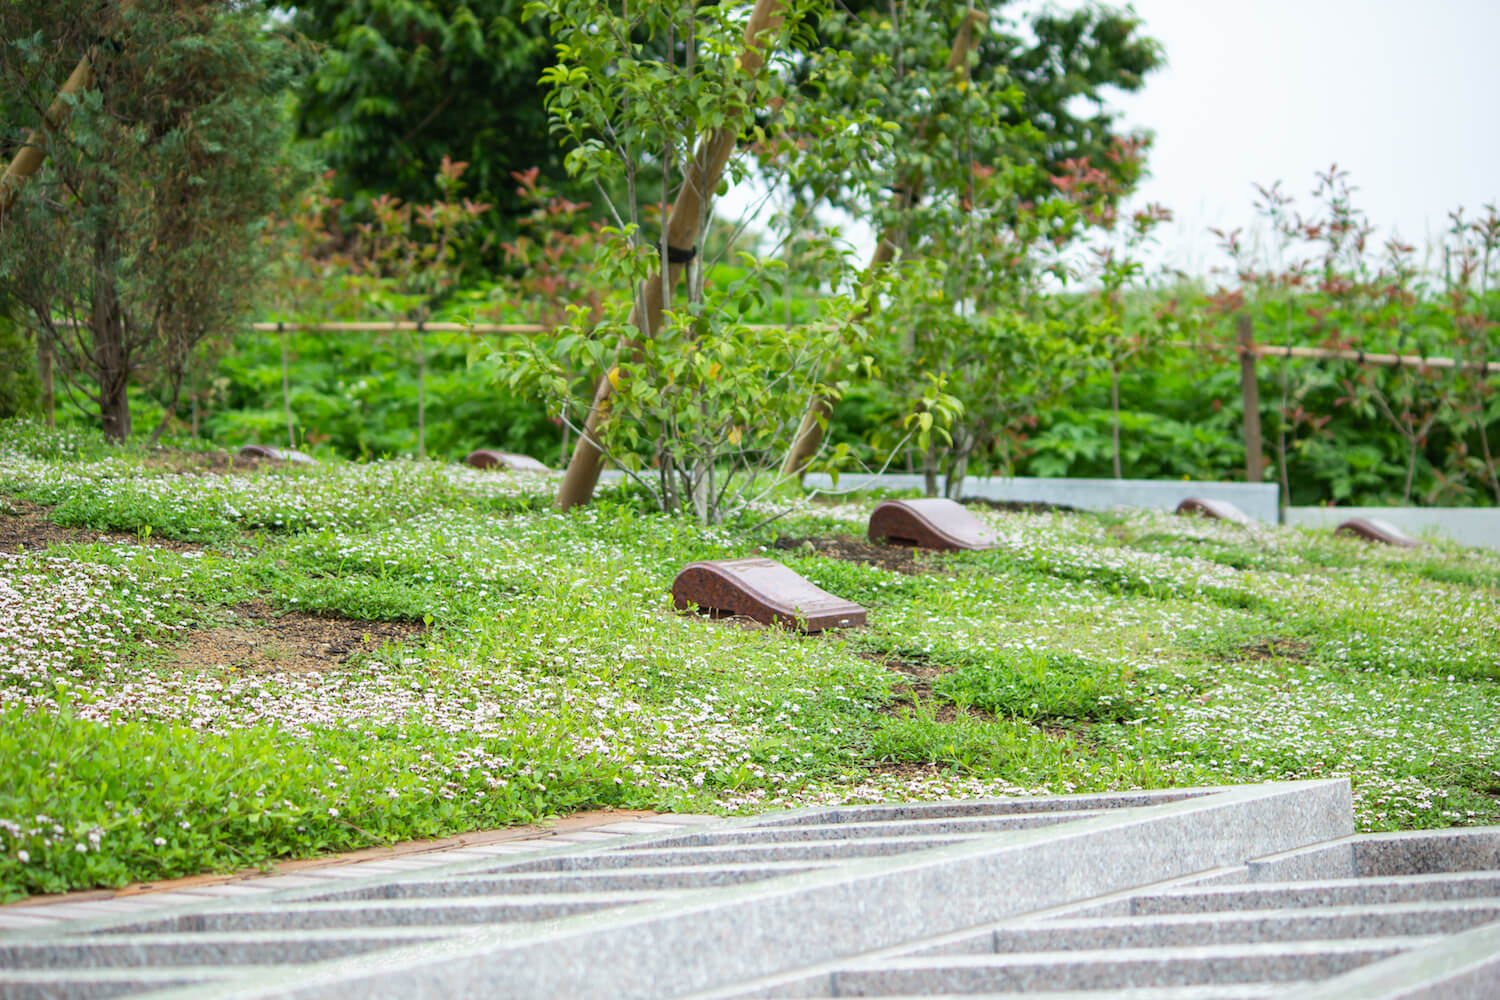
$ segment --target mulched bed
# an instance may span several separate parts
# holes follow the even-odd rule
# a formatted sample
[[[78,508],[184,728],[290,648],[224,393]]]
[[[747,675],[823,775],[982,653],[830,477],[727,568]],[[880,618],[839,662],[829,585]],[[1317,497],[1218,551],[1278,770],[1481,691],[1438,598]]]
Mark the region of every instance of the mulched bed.
[[[188,451],[162,448],[152,452],[142,463],[147,469],[183,474],[195,474],[251,471],[272,460],[223,451]]]
[[[1243,660],[1277,660],[1295,662],[1307,662],[1312,659],[1313,648],[1310,642],[1297,639],[1274,638],[1242,646],[1235,650],[1235,658]]]
[[[773,548],[784,551],[805,550],[818,555],[848,561],[865,563],[908,575],[923,575],[944,574],[948,570],[939,562],[919,557],[915,548],[873,543],[850,536],[784,536],[773,541]]]
[[[217,627],[190,631],[183,636],[186,646],[175,653],[175,664],[183,669],[229,669],[250,673],[323,671],[339,666],[358,653],[375,651],[385,645],[406,643],[421,636],[427,630],[421,623],[364,621],[319,616],[297,611],[280,612],[261,602],[238,605],[233,612],[235,623]]]

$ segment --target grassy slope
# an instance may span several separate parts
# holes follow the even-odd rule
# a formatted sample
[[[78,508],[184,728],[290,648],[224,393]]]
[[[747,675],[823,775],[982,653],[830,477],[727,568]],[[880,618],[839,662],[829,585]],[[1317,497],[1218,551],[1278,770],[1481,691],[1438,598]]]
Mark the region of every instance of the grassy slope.
[[[870,607],[869,629],[812,638],[671,614],[666,590],[685,561],[759,553],[772,536],[670,522],[617,498],[565,516],[547,511],[551,482],[409,461],[223,474],[179,474],[171,463],[18,424],[0,425],[0,517],[21,498],[49,505],[57,523],[134,532],[0,559],[0,897],[165,876],[526,820],[592,806],[751,810],[799,803],[1351,776],[1362,829],[1496,822],[1500,806],[1500,555],[1440,546],[1409,553],[1287,531],[1251,530],[1174,517],[986,514],[1004,540],[995,552],[919,556],[928,573],[912,576],[798,549],[773,553],[819,585]],[[316,613],[431,622],[423,642],[375,649],[323,672],[256,672],[177,661],[188,630],[216,627],[248,600]],[[868,504],[800,509],[775,528],[786,535],[860,534]],[[886,663],[926,676],[915,695]],[[163,537],[202,543],[182,551],[149,544]]]

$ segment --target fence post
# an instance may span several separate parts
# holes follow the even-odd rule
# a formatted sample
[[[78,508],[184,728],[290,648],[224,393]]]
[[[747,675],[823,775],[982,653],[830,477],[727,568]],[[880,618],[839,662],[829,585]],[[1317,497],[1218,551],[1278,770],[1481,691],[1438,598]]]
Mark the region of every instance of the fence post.
[[[40,379],[40,405],[49,428],[55,428],[54,365],[51,344],[39,330],[36,334],[38,367]]]
[[[425,458],[425,396],[426,364],[425,333],[423,329],[423,323],[417,322],[418,375],[417,456],[419,460]]]
[[[1247,481],[1257,483],[1262,481],[1262,439],[1256,356],[1254,349],[1253,324],[1250,314],[1241,312],[1238,316],[1236,323],[1239,348]]]

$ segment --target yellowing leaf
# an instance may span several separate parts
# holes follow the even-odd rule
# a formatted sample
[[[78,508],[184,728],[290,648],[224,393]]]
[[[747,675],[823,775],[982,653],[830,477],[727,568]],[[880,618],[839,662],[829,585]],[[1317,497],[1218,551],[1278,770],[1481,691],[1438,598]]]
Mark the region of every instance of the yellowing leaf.
[[[620,375],[618,367],[614,367],[608,372],[607,377],[612,389],[618,390],[620,381]]]
[[[728,437],[729,444],[736,446],[740,444],[741,438],[741,433],[739,429],[735,428],[730,433]]]

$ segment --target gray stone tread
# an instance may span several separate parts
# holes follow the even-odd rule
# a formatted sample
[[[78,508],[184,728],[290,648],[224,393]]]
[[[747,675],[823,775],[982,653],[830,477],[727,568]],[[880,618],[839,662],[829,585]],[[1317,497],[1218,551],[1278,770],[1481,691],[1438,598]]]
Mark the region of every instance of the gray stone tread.
[[[147,964],[170,965],[267,964],[294,961],[318,961],[380,949],[451,938],[455,930],[413,927],[397,929],[379,928],[250,931],[80,935],[58,938],[0,941],[0,969],[54,969],[139,967]]]
[[[1176,987],[1112,989],[1104,993],[1096,990],[1074,991],[1047,991],[1034,994],[1041,1000],[1269,1000],[1276,997],[1289,996],[1284,985],[1259,984],[1225,986],[1207,985]],[[1014,991],[1001,993],[964,993],[965,1000],[1012,1000],[1016,995]],[[904,995],[883,995],[881,1000],[931,1000],[932,994],[908,994]],[[753,994],[746,994],[744,1000],[754,1000]]]
[[[947,992],[1107,989],[1320,980],[1433,943],[1439,938],[1421,936],[1350,941],[1288,942],[1149,949],[1115,949],[886,960],[869,968],[851,967],[834,973],[835,996],[884,995],[903,992],[940,994]]]
[[[1132,912],[1138,915],[1173,912],[1210,912],[1215,910],[1350,905],[1391,902],[1500,897],[1500,872],[1474,872],[1292,882],[1264,882],[1241,885],[1178,889],[1138,895],[1132,898]]]
[[[1120,809],[1161,805],[1210,794],[1213,789],[1171,789],[1157,791],[1084,794],[1071,796],[949,800],[864,806],[816,807],[756,822],[755,826],[822,824],[844,822],[877,822],[927,818],[1012,815],[1036,812]]]
[[[720,845],[908,837],[971,836],[1051,825],[1068,821],[1091,818],[1100,814],[1099,810],[1020,813],[1014,815],[934,818],[877,822],[854,822],[696,830],[651,842],[650,848],[669,848]]]
[[[492,924],[551,920],[612,908],[656,901],[666,894],[647,892],[597,892],[587,893],[473,896],[456,899],[391,899],[225,906],[193,913],[152,915],[136,923],[112,928],[114,933],[148,933],[155,931],[217,930],[221,931],[290,929]]]
[[[823,866],[806,862],[768,862],[745,865],[709,865],[674,867],[619,868],[590,871],[468,874],[449,877],[408,878],[378,885],[356,887],[300,897],[304,901],[441,897],[452,898],[486,895],[516,895],[538,893],[569,894],[598,892],[691,890],[726,886],[803,873]]]
[[[998,953],[1008,954],[1026,951],[1207,945],[1300,940],[1326,940],[1456,933],[1500,920],[1500,899],[1379,904],[1317,908],[1276,909],[1084,919],[1060,919],[995,929],[992,942]]]
[[[968,837],[926,837],[922,838],[885,838],[843,842],[824,842],[660,849],[648,844],[634,848],[626,847],[595,853],[558,855],[519,865],[510,870],[574,870],[631,867],[742,863],[755,863],[765,861],[804,861],[841,860],[888,856],[963,843]]]

